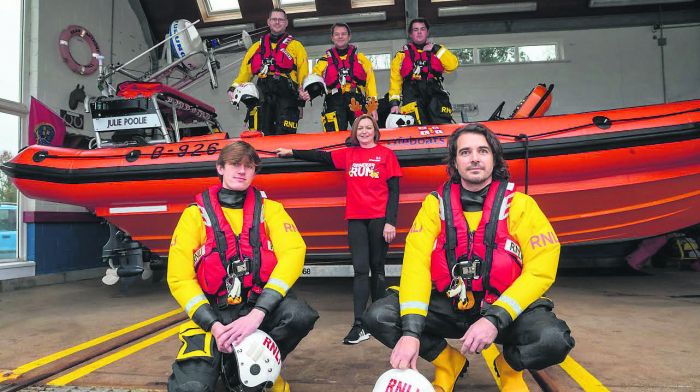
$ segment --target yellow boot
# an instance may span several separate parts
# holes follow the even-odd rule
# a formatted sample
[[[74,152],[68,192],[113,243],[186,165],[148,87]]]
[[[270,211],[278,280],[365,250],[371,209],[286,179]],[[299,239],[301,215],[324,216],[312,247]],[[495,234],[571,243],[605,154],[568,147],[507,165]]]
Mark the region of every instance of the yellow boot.
[[[503,354],[499,354],[494,361],[494,365],[496,372],[500,379],[501,387],[501,392],[516,392],[529,391],[528,387],[523,378],[523,371],[516,371],[510,367],[503,357]]]
[[[278,376],[269,392],[290,392],[290,385],[281,377],[283,376]]]
[[[445,348],[432,363],[435,367],[435,375],[433,383],[432,383],[436,392],[452,392],[458,377],[460,377],[466,370],[469,364],[466,358],[458,351],[449,345]]]

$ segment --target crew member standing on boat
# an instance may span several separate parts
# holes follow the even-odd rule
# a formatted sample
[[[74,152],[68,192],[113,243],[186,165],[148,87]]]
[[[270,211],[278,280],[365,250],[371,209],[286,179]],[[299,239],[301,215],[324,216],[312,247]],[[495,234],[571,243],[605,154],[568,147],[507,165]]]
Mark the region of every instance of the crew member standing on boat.
[[[353,98],[358,105],[365,105],[376,106],[377,98],[376,84],[371,62],[353,45],[349,44],[351,37],[350,27],[344,23],[335,23],[331,29],[331,39],[334,45],[331,49],[327,50],[324,56],[320,58],[314,67],[312,73],[322,77],[327,88],[321,120],[326,132],[350,129],[356,116],[354,111],[349,108]],[[369,113],[377,121],[377,113],[376,108]]]
[[[280,8],[275,8],[271,11],[267,22],[271,32],[264,35],[249,48],[241,64],[239,73],[229,89],[228,95],[233,101],[235,88],[244,83],[251,81],[253,77],[257,76],[257,85],[260,101],[258,105],[248,110],[246,121],[249,129],[261,131],[267,135],[274,135],[296,133],[303,103],[300,86],[308,73],[307,54],[302,44],[292,36],[286,33],[288,22],[286,12]]]
[[[344,344],[355,344],[369,338],[361,323],[361,318],[371,294],[372,301],[376,301],[385,295],[385,273],[384,266],[389,243],[393,241],[396,235],[396,220],[399,197],[399,179],[401,172],[397,158],[393,151],[378,143],[380,136],[377,124],[371,115],[363,114],[354,121],[351,132],[350,140],[353,146],[329,152],[314,150],[293,150],[282,148],[276,150],[278,156],[320,162],[344,171],[347,188],[345,217],[348,221],[348,240],[352,258],[354,273],[353,287],[354,321],[350,331],[343,340]]]
[[[468,364],[466,354],[479,353],[494,342],[503,345],[503,353],[496,357],[495,364],[503,391],[528,391],[522,376],[522,369],[540,369],[562,362],[574,344],[568,325],[553,314],[553,301],[543,296],[555,280],[560,248],[556,235],[547,219],[531,196],[516,191],[510,182],[501,144],[490,130],[480,124],[472,124],[455,131],[448,140],[448,169],[450,180],[425,198],[406,240],[399,293],[392,293],[370,307],[364,317],[364,326],[387,347],[394,347],[389,361],[394,368],[415,368],[418,355],[435,365],[435,392],[452,392],[457,379]],[[461,338],[461,350],[455,350],[444,338]]]
[[[452,108],[448,94],[442,86],[443,74],[454,71],[459,66],[457,57],[445,47],[428,41],[430,25],[425,18],[416,18],[411,21],[408,27],[409,42],[395,56],[391,63],[390,78],[389,99],[392,106],[391,113],[409,114],[415,117],[417,124],[444,124],[453,122],[452,117]]]
[[[237,344],[257,329],[265,331],[275,340],[283,360],[310,331],[318,317],[318,313],[293,294],[290,289],[302,272],[306,246],[294,223],[280,203],[269,200],[251,184],[261,161],[254,148],[246,142],[238,141],[223,148],[215,166],[222,183],[208,189],[196,197],[196,203],[186,208],[179,221],[172,238],[168,261],[168,283],[172,294],[190,318],[180,329],[181,348],[172,367],[173,371],[168,384],[168,391],[214,391],[224,362],[236,359],[232,354],[232,344]],[[271,390],[277,392],[289,392],[289,384],[279,376]]]

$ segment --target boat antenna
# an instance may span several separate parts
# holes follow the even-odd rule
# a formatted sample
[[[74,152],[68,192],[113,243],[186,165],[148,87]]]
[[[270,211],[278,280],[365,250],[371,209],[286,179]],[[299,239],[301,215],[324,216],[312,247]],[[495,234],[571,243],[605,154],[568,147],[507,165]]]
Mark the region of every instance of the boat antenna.
[[[184,28],[175,32],[174,34],[170,35],[161,41],[147,49],[141,53],[125,63],[116,68],[108,67],[111,68],[107,71],[103,66],[102,71],[98,77],[98,86],[103,85],[106,80],[118,72],[124,73],[125,72],[124,68],[135,61],[153,50],[158,47],[178,36],[184,32],[190,27],[195,25],[202,21],[199,19],[191,23],[190,22],[186,23]],[[114,90],[113,87],[109,86],[109,90]],[[128,76],[133,77],[133,75],[128,74]]]

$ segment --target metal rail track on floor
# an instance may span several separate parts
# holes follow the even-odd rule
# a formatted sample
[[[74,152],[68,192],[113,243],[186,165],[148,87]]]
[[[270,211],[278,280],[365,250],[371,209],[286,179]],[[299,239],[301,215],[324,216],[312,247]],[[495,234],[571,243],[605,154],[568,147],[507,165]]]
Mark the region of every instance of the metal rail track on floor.
[[[0,374],[0,392],[16,392],[35,385],[73,368],[79,367],[45,384],[51,386],[64,386],[96,370],[130,355],[178,333],[180,323],[188,318],[179,308],[166,313],[36,360],[21,366],[8,373]],[[583,367],[568,355],[564,362],[559,365],[585,392],[609,392],[607,388]],[[558,392],[560,389],[555,380],[543,371],[528,371],[543,392]],[[494,360],[499,354],[499,350],[494,344],[481,352],[499,390],[501,389],[500,380],[494,367]],[[93,362],[89,362],[99,356],[103,357]],[[77,367],[89,361],[87,365]]]
[[[15,392],[39,383],[58,374],[106,354],[112,353],[96,361],[64,375],[48,383],[47,385],[62,386],[95,370],[167,338],[178,333],[179,324],[187,318],[180,308],[163,314],[89,341],[44,357],[21,366],[8,373],[0,375],[0,392]],[[133,345],[127,346],[134,342],[145,338],[150,335],[154,335]]]

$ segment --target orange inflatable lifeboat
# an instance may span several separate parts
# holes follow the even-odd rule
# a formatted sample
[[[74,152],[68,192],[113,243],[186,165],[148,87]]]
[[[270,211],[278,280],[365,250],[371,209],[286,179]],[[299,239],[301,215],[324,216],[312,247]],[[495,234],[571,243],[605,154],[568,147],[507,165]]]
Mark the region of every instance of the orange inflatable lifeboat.
[[[552,90],[541,85],[535,88],[515,113],[517,118],[485,122],[501,139],[512,177],[518,188],[534,197],[551,221],[563,244],[593,244],[643,238],[681,229],[700,223],[700,100],[564,115],[531,117],[547,110]],[[26,148],[1,168],[27,197],[83,206],[129,234],[131,238],[156,254],[167,255],[170,237],[181,213],[197,193],[218,182],[215,161],[221,148],[235,140],[222,133],[176,135],[169,127],[170,143],[157,141],[164,136],[159,130],[150,140],[151,131],[140,129],[144,143],[125,141],[102,148],[83,150],[35,145]],[[273,151],[278,147],[331,150],[344,147],[348,132],[333,132],[245,138],[259,151],[263,164],[255,184],[273,199],[282,202],[297,224],[308,246],[309,261],[318,260],[325,262],[348,255],[346,225],[343,219],[345,188],[342,173],[322,164],[277,158]],[[390,252],[401,252],[406,234],[424,197],[447,178],[443,159],[446,155],[447,137],[462,124],[418,126],[382,130],[380,142],[395,151],[403,170],[396,242],[391,244]],[[103,110],[117,112],[135,107],[144,114],[150,110],[146,103],[130,105],[105,100]],[[145,99],[156,105],[173,91],[162,90]],[[192,101],[188,111],[193,119],[207,108]],[[173,95],[172,99],[188,102],[186,97]]]

